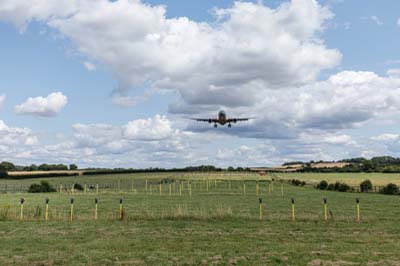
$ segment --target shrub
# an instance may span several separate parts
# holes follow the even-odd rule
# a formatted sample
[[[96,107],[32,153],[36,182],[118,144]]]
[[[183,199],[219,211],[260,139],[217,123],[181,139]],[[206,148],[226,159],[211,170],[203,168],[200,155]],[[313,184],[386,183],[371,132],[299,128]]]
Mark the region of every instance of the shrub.
[[[327,189],[328,185],[327,181],[323,180],[318,184],[317,183],[317,188],[323,190]]]
[[[0,169],[0,179],[7,179],[9,176],[7,170],[3,169]]]
[[[75,183],[74,185],[74,189],[77,190],[83,191],[84,189],[82,185],[78,183]]]
[[[372,190],[373,188],[372,182],[371,181],[367,179],[360,183],[360,191],[363,192],[368,192]]]
[[[386,194],[392,195],[396,195],[399,194],[399,189],[397,185],[392,183],[390,183],[381,190],[381,193]]]
[[[38,193],[45,192],[43,193],[50,192],[56,192],[56,189],[52,187],[49,183],[50,182],[45,181],[41,181],[40,184],[36,184],[36,183],[30,185],[29,189],[28,190],[29,193]]]
[[[296,179],[292,179],[291,182],[293,185],[297,186],[301,185],[302,182],[300,180]]]
[[[346,192],[350,190],[351,188],[350,186],[345,183],[339,183],[338,189],[337,190],[341,192]]]
[[[331,191],[335,190],[335,184],[331,184],[333,183],[329,184],[327,187],[327,190],[333,190]]]

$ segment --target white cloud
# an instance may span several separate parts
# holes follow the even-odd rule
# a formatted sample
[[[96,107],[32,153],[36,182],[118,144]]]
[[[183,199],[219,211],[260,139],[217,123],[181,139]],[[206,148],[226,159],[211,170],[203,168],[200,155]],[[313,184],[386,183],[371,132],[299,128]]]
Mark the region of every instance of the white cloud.
[[[387,75],[390,76],[395,76],[400,77],[400,69],[390,69],[387,71]]]
[[[397,26],[400,27],[400,17],[397,21]]]
[[[174,134],[174,130],[172,129],[170,121],[164,116],[156,115],[155,117],[147,119],[140,119],[128,122],[128,123],[123,129],[123,136],[128,139],[141,140],[160,140],[165,139],[170,137]]]
[[[24,145],[29,146],[34,145],[38,143],[38,138],[30,129],[26,128],[12,127],[7,126],[4,121],[0,120],[0,146],[4,147],[8,147],[8,148],[20,145]]]
[[[344,134],[340,134],[342,135],[330,135],[323,138],[324,142],[325,142],[329,144],[348,145],[351,145],[356,143],[352,140],[351,136]]]
[[[39,1],[34,5],[21,0],[6,0],[8,8],[0,11],[0,18],[7,19],[20,26],[33,19],[46,22],[49,26],[57,29],[72,41],[80,52],[108,66],[118,79],[122,87],[139,89],[145,87],[177,90],[184,101],[191,104],[220,104],[228,106],[250,106],[257,98],[258,91],[268,88],[278,88],[308,83],[316,78],[320,71],[337,66],[342,56],[337,50],[326,48],[322,40],[318,37],[326,21],[334,16],[329,9],[320,5],[314,0],[293,0],[275,9],[259,4],[244,2],[236,2],[231,8],[215,10],[216,21],[209,23],[192,21],[185,17],[169,19],[165,16],[166,10],[165,6],[151,6],[136,0],[105,1],[69,0],[57,1],[58,7],[53,2]]]
[[[89,71],[93,71],[96,70],[96,67],[93,63],[86,61],[84,62],[83,63],[84,67]]]
[[[370,16],[369,19],[376,23],[378,26],[382,26],[383,24],[383,22],[376,16]]]
[[[31,115],[44,117],[48,117],[55,116],[60,113],[67,103],[67,97],[60,92],[55,92],[50,94],[46,97],[41,97],[41,96],[33,98],[32,97],[28,98],[25,102],[19,105],[15,106],[15,112],[18,114]]]
[[[378,141],[383,141],[383,142],[399,140],[400,139],[400,135],[398,134],[384,133],[386,134],[382,134],[377,136],[371,137],[371,140]]]

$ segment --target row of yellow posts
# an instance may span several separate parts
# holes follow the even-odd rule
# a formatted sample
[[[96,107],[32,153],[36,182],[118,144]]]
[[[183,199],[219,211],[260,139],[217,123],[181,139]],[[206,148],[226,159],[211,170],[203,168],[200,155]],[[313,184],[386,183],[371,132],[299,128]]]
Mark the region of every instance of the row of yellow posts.
[[[356,198],[356,219],[359,223],[360,219],[360,199],[358,198]],[[295,202],[294,198],[291,198],[291,211],[292,221],[295,221]],[[328,220],[327,209],[327,198],[323,198],[324,217],[325,222],[326,221]],[[259,201],[259,220],[262,221],[263,219],[263,214],[262,199],[260,196]]]
[[[74,198],[70,198],[70,221],[72,222],[74,218]],[[123,220],[124,211],[123,210],[123,198],[120,198],[119,203],[119,220]],[[48,221],[49,217],[49,198],[45,198],[45,221]],[[360,221],[360,199],[356,197],[356,217],[357,221]],[[23,221],[23,214],[25,199],[21,197],[20,202],[20,220]],[[295,202],[294,198],[291,198],[291,207],[292,221],[295,221]],[[263,219],[263,212],[262,199],[260,196],[259,201],[259,220],[262,221]],[[324,214],[324,220],[326,221],[328,220],[327,209],[327,198],[323,198]],[[95,206],[94,219],[97,220],[98,216],[98,205],[99,199],[95,197]]]

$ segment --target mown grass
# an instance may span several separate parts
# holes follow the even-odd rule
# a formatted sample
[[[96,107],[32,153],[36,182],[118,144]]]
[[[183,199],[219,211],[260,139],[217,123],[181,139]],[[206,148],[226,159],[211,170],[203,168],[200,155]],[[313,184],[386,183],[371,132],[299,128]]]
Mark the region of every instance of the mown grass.
[[[137,187],[132,191],[128,189],[101,191],[98,196],[94,191],[72,195],[67,193],[34,194],[20,193],[0,194],[0,265],[283,265],[369,265],[398,265],[400,261],[400,226],[397,221],[400,216],[400,197],[375,194],[363,194],[322,191],[285,185],[282,197],[280,183],[274,182],[274,190],[269,193],[267,183],[259,182],[260,195],[256,196],[256,182],[247,182],[245,195],[241,181],[233,182],[230,187],[228,181],[210,185],[209,190],[193,188],[191,197],[186,185],[181,197],[177,188],[170,197],[167,184],[161,196],[157,190],[146,193],[142,182],[137,178]],[[328,197],[329,221],[324,221],[322,198]],[[49,200],[50,220],[44,222],[44,200],[47,196]],[[361,198],[361,222],[356,221],[356,196]],[[70,197],[75,197],[74,221],[70,222]],[[263,197],[263,221],[259,221],[258,197]],[[20,208],[19,201],[21,197],[25,198],[23,221],[19,221]],[[99,197],[98,220],[94,220],[94,197]],[[295,198],[296,222],[291,220],[291,198]],[[123,197],[124,221],[119,220],[119,200]]]

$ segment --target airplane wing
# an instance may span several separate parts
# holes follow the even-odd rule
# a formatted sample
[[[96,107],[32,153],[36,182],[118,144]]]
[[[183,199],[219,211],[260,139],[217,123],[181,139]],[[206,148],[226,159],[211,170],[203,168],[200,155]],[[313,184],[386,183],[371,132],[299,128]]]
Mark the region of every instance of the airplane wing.
[[[216,119],[212,119],[196,118],[190,118],[193,120],[200,122],[216,123],[219,121]]]
[[[237,122],[244,121],[248,121],[255,118],[251,117],[248,117],[250,118],[230,118],[226,120],[228,123],[231,122],[235,123]]]

